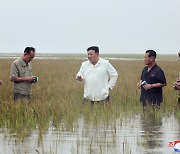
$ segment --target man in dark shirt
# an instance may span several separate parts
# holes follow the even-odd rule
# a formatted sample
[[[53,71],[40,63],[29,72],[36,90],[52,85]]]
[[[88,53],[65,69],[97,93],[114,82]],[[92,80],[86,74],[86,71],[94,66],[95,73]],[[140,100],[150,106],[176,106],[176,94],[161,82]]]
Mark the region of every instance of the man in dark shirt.
[[[159,106],[163,99],[162,92],[162,87],[166,86],[166,79],[163,70],[157,65],[155,61],[156,57],[156,52],[153,50],[147,50],[144,57],[144,62],[147,66],[143,69],[141,76],[141,80],[140,80],[137,85],[140,89],[141,87],[141,93],[140,100],[142,103],[144,108],[147,104],[155,106]]]

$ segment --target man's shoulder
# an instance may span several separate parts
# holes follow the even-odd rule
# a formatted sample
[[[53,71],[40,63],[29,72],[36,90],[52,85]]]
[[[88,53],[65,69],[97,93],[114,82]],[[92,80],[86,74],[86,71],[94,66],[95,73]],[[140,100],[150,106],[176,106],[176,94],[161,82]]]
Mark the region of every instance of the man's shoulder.
[[[82,62],[82,65],[86,65],[89,64],[89,60],[85,60],[87,61]]]
[[[155,70],[158,71],[163,71],[161,67],[156,64],[155,66]]]
[[[103,59],[101,58],[99,59],[100,63],[105,63],[105,64],[109,63],[109,60]]]
[[[148,68],[148,66],[145,66],[142,71],[146,71]]]
[[[21,58],[16,58],[18,59],[14,60],[13,64],[16,64],[17,65],[22,62],[22,57],[19,57]]]

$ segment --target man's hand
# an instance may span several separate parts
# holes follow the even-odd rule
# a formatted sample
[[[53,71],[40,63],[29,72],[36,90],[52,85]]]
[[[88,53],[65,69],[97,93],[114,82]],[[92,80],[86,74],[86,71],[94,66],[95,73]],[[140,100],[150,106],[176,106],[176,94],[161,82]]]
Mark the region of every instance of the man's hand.
[[[180,78],[177,78],[176,81],[178,84],[180,82]]]
[[[173,86],[175,90],[180,90],[180,78],[177,78],[175,84],[174,82],[174,86]]]
[[[176,90],[180,90],[180,82],[176,82],[175,86],[174,84],[174,89]]]
[[[153,88],[152,84],[147,84],[144,86],[145,90],[148,90]]]
[[[141,88],[141,84],[142,80],[141,80],[137,83],[137,87],[140,89]]]
[[[83,80],[82,76],[77,76],[76,79],[81,82],[83,81]]]

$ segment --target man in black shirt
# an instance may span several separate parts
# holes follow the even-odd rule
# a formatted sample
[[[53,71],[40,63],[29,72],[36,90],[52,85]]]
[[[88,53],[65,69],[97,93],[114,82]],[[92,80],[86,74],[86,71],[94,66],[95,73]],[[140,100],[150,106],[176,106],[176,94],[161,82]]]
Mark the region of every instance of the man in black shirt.
[[[156,57],[156,52],[153,50],[147,50],[144,57],[144,62],[147,66],[143,69],[141,76],[141,80],[140,80],[137,85],[140,89],[141,87],[141,93],[140,100],[142,103],[144,108],[147,104],[155,106],[159,106],[163,99],[162,94],[162,87],[166,86],[166,79],[163,70],[157,65],[155,61]]]

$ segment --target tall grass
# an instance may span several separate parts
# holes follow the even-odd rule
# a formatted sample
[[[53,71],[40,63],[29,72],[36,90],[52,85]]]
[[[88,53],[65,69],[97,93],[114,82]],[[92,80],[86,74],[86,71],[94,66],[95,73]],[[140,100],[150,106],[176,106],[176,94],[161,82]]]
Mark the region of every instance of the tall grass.
[[[110,93],[110,104],[94,104],[93,106],[90,104],[84,104],[82,100],[83,94],[83,85],[76,81],[75,76],[81,64],[82,60],[39,60],[35,59],[33,62],[33,74],[39,77],[38,83],[34,84],[33,87],[32,103],[28,104],[25,102],[21,102],[14,104],[13,99],[13,84],[9,80],[9,73],[11,64],[13,60],[11,59],[0,59],[0,68],[1,70],[0,77],[3,81],[3,85],[0,86],[0,127],[9,130],[4,133],[16,134],[18,141],[23,141],[24,138],[31,134],[32,130],[39,129],[40,139],[42,138],[42,134],[46,132],[50,126],[60,130],[65,130],[72,131],[77,127],[76,123],[81,118],[83,118],[86,124],[93,123],[97,128],[102,121],[104,125],[112,125],[112,126],[116,132],[116,120],[119,119],[123,120],[128,117],[132,117],[143,111],[141,104],[139,101],[140,91],[136,86],[136,85],[140,78],[141,72],[144,67],[143,61],[110,61],[111,63],[117,70],[119,75],[117,83],[113,90]],[[180,115],[177,104],[177,92],[172,89],[174,80],[178,77],[179,73],[180,63],[177,61],[158,61],[158,65],[164,70],[168,84],[163,89],[164,101],[161,105],[161,107],[157,112],[156,117],[160,116],[162,115],[157,113],[164,113],[168,116],[173,113],[180,120]]]

